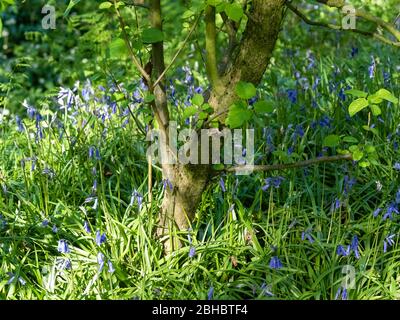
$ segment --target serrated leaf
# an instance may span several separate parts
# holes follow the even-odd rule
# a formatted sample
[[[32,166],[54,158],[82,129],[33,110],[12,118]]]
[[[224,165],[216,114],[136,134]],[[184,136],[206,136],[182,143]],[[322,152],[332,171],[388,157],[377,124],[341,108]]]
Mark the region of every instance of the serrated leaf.
[[[198,109],[194,106],[188,106],[188,107],[184,109],[183,115],[183,119],[186,119],[195,115],[198,111]]]
[[[381,115],[382,112],[379,106],[374,104],[373,104],[370,106],[371,110],[371,111],[374,116],[378,116]]]
[[[142,31],[142,39],[143,43],[147,43],[148,44],[160,42],[164,40],[164,36],[162,31],[156,28],[149,28]]]
[[[240,81],[236,86],[236,93],[240,98],[248,100],[249,99],[250,99],[256,95],[256,90],[255,86],[251,83]]]
[[[380,89],[374,94],[378,97],[380,97],[380,98],[393,103],[396,104],[398,103],[398,99],[389,91],[385,89]]]
[[[230,19],[236,22],[239,22],[242,17],[243,17],[244,13],[241,5],[237,3],[233,3],[231,4],[227,4],[225,8],[225,12]]]
[[[192,103],[195,105],[199,106],[199,107],[203,105],[204,101],[204,97],[200,94],[195,94],[192,99]]]
[[[333,148],[339,145],[340,140],[340,136],[336,135],[328,135],[328,136],[324,138],[323,145],[324,146],[330,147]]]
[[[112,3],[107,1],[106,2],[102,2],[99,6],[99,9],[109,9],[112,5]]]
[[[262,101],[257,101],[254,105],[254,110],[258,113],[269,113],[273,112],[274,108],[274,106],[272,102]]]
[[[366,94],[366,92],[354,89],[349,90],[345,91],[346,96],[347,95],[351,95],[355,97],[362,98],[366,98],[368,94],[367,92]]]
[[[349,109],[349,113],[352,118],[356,113],[357,113],[365,108],[369,105],[368,101],[364,98],[360,98],[355,100],[350,104]]]

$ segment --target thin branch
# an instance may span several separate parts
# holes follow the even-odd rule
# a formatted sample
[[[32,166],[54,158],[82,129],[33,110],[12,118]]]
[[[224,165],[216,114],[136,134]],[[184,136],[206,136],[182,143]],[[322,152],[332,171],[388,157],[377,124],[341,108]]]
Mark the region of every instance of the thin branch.
[[[286,5],[288,8],[298,16],[307,24],[315,26],[323,27],[335,30],[342,31],[348,31],[366,36],[375,38],[387,44],[392,45],[398,47],[400,47],[400,41],[396,42],[392,41],[381,35],[377,33],[362,30],[358,29],[343,29],[342,26],[323,22],[318,21],[314,21],[308,18],[304,13],[297,9],[297,7],[293,6],[291,3],[287,2]]]
[[[200,13],[185,39],[184,40],[183,44],[181,46],[175,54],[169,65],[167,66],[155,82],[154,81],[153,87],[155,87],[164,77],[167,72],[173,65],[180,54],[186,45],[191,36],[195,30],[200,20],[201,14],[202,13]]]
[[[253,166],[249,165],[237,166],[225,169],[226,172],[249,171],[280,171],[288,169],[298,168],[305,167],[322,163],[327,163],[341,161],[345,160],[352,161],[353,159],[352,154],[344,154],[346,155],[328,156],[298,162],[289,164],[262,165],[255,165]]]
[[[149,83],[151,82],[150,75],[144,70],[139,61],[136,57],[134,52],[129,41],[129,38],[125,30],[126,26],[122,17],[116,5],[116,0],[114,0],[114,5],[122,31],[122,36],[123,34],[124,41],[128,49],[133,62],[136,67],[142,75],[148,82]]]
[[[141,1],[131,1],[133,2],[124,1],[124,4],[130,6],[136,7],[140,7],[146,9],[150,9],[149,5],[145,4],[143,0],[139,0]]]
[[[211,6],[207,6],[205,10],[206,35],[205,39],[206,45],[206,70],[212,87],[217,88],[219,80],[218,66],[217,62],[216,43],[216,36],[215,7]]]

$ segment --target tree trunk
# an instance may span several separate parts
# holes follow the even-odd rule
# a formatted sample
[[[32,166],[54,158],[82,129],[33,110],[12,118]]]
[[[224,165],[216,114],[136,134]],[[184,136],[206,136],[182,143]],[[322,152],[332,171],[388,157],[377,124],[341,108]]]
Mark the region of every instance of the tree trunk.
[[[248,16],[248,22],[238,49],[228,58],[231,62],[221,76],[216,86],[212,88],[208,103],[212,106],[216,114],[224,114],[218,118],[223,126],[227,111],[237,98],[235,91],[236,86],[239,81],[251,82],[257,86],[260,82],[270,60],[280,31],[284,13],[284,0],[253,0],[251,9]],[[163,179],[169,179],[173,186],[171,191],[167,185],[160,213],[160,219],[157,234],[162,240],[167,254],[180,247],[180,242],[173,234],[173,230],[187,231],[193,220],[197,209],[202,199],[202,194],[211,178],[211,165],[163,165]]]

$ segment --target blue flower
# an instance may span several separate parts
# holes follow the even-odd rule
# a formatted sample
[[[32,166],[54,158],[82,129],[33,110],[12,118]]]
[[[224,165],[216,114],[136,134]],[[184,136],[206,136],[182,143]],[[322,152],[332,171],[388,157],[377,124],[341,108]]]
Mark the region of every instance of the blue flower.
[[[375,60],[373,56],[371,56],[371,64],[368,69],[369,74],[369,78],[374,78],[376,66],[376,64]]]
[[[302,241],[304,241],[306,239],[312,244],[314,241],[315,240],[311,237],[310,230],[305,230],[307,231],[303,231],[301,237]]]
[[[339,245],[336,252],[338,256],[348,256],[350,253],[350,246],[348,246],[346,250],[344,249],[342,245]]]
[[[226,192],[225,183],[223,178],[221,176],[219,183],[222,191],[225,192]]]
[[[348,293],[346,288],[343,288],[340,286],[337,291],[335,296],[335,300],[339,300],[338,299],[340,295],[342,300],[347,300],[348,298]]]
[[[168,186],[171,192],[173,190],[173,186],[170,180],[167,178],[168,179],[163,179],[162,181],[163,185],[163,189],[166,190],[167,186]]]
[[[24,128],[22,120],[19,116],[16,116],[15,120],[16,120],[17,127],[17,131],[22,132],[24,131]]]
[[[207,298],[208,300],[212,300],[213,298],[214,292],[214,288],[212,285],[209,289],[209,290],[207,294]]]
[[[86,232],[90,234],[91,232],[90,226],[89,225],[87,221],[86,222],[85,220],[84,225],[83,227]]]
[[[274,294],[270,291],[271,289],[270,285],[269,287],[265,282],[260,286],[261,292],[261,294],[265,296],[274,296]]]
[[[351,57],[353,58],[358,54],[359,50],[357,47],[352,47],[351,53]]]
[[[393,168],[396,170],[400,171],[400,163],[398,162],[395,163]]]
[[[196,250],[195,247],[191,246],[193,247],[190,247],[189,254],[189,258],[193,258],[196,254]]]
[[[53,233],[57,233],[58,231],[58,229],[56,225],[53,225],[52,230]]]
[[[58,246],[58,251],[61,253],[69,253],[70,251],[66,240],[62,239],[60,241],[59,239]]]
[[[352,240],[350,248],[351,248],[351,251],[352,249],[354,253],[356,258],[359,259],[360,257],[359,253],[358,248],[359,241],[357,236],[355,235]]]
[[[97,261],[99,265],[99,271],[100,273],[103,269],[105,261],[104,260],[104,254],[100,252],[97,255]]]
[[[115,271],[115,269],[111,261],[109,259],[108,261],[108,272],[110,273],[114,273]]]
[[[277,256],[273,256],[270,261],[269,266],[270,268],[275,269],[279,269],[283,267],[281,262],[279,258]]]
[[[295,104],[297,101],[297,90],[295,89],[289,89],[287,90],[286,91],[288,99],[292,102],[291,103]]]
[[[397,208],[395,203],[391,202],[393,203],[390,203],[384,216],[383,215],[383,220],[387,220],[385,219],[390,218],[392,221],[393,219],[393,213],[399,214],[399,212]]]
[[[396,193],[396,199],[395,200],[396,204],[400,204],[400,188]]]
[[[42,221],[42,225],[43,227],[47,227],[49,223],[49,220],[46,219]]]
[[[279,188],[281,184],[284,180],[284,178],[279,176],[277,177],[272,177],[265,179],[265,184],[262,188],[263,191],[265,191],[269,189],[272,186],[276,188]]]
[[[387,251],[387,248],[394,245],[394,241],[393,238],[397,235],[393,234],[388,236],[384,239],[383,243],[384,253],[388,252]]]
[[[382,210],[382,208],[377,208],[373,213],[373,217],[377,217]]]
[[[99,246],[104,243],[106,242],[106,234],[104,233],[102,234],[101,235],[99,230],[96,231],[95,241],[98,246]]]
[[[92,146],[90,146],[89,149],[89,157],[91,160],[94,156],[94,152],[95,148]]]
[[[95,152],[95,156],[96,160],[101,160],[101,157],[100,152],[98,148],[96,148]]]
[[[356,183],[358,181],[354,178],[351,178],[351,179],[346,175],[344,178],[344,194],[347,195],[349,195],[348,194]]]

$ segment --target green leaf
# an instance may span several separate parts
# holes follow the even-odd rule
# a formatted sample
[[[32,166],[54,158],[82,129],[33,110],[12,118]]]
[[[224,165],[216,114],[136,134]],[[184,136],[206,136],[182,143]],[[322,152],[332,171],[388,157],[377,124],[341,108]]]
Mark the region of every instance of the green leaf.
[[[2,33],[3,25],[1,17],[0,18],[0,39],[2,37]]]
[[[354,89],[349,90],[345,91],[345,94],[348,95],[348,94],[359,98],[366,98],[368,96],[368,92],[367,94],[366,92]]]
[[[337,146],[338,145],[339,145],[340,140],[340,136],[336,135],[329,135],[324,139],[323,144],[323,146],[331,147],[332,148]]]
[[[371,104],[379,104],[383,102],[383,99],[378,96],[375,94],[368,96],[368,102]]]
[[[234,104],[236,105],[231,106],[226,120],[225,123],[227,125],[231,128],[236,128],[240,127],[251,118],[253,113],[245,107],[244,106],[239,104]]]
[[[211,6],[215,6],[214,7],[222,3],[224,1],[220,0],[207,0],[207,4]]]
[[[74,6],[80,2],[82,0],[71,0],[68,5],[64,13],[64,17],[67,17]]]
[[[116,38],[118,39],[113,40],[110,45],[109,48],[111,58],[117,58],[115,59],[123,58],[128,56],[128,51],[124,40],[120,38]]]
[[[147,43],[148,44],[160,42],[164,40],[164,36],[162,31],[156,28],[149,28],[142,31],[142,39],[143,43]]]
[[[357,139],[354,137],[351,136],[347,136],[343,138],[343,141],[349,143],[358,143],[358,139]]]
[[[372,153],[376,152],[376,151],[375,147],[371,145],[368,145],[365,147],[365,151],[368,153]]]
[[[382,112],[379,106],[374,104],[373,103],[370,107],[373,115],[376,116],[382,115],[381,114]]]
[[[185,109],[183,113],[183,119],[186,119],[195,115],[198,111],[198,109],[194,106],[190,106],[186,108]]]
[[[212,167],[213,170],[215,170],[219,171],[224,170],[225,167],[224,164],[214,164]]]
[[[353,145],[349,147],[349,151],[353,153],[359,150],[359,147],[357,145]]]
[[[378,97],[385,100],[393,103],[396,104],[398,103],[398,100],[392,93],[385,89],[380,89],[374,94]]]
[[[234,3],[230,4],[227,4],[225,11],[228,17],[232,20],[238,23],[243,16],[244,14],[242,7],[239,3]]]
[[[204,101],[204,97],[200,94],[195,94],[192,99],[192,103],[195,105],[199,106],[199,107],[203,105]]]
[[[199,118],[200,120],[204,120],[208,117],[208,113],[204,112],[200,112],[199,114]]]
[[[360,167],[365,168],[369,166],[370,166],[370,162],[366,160],[359,163],[359,165]]]
[[[364,154],[361,150],[357,149],[359,150],[357,150],[353,153],[353,157],[354,161],[359,161],[363,158]]]
[[[369,105],[368,101],[364,98],[360,98],[355,100],[350,104],[349,109],[349,113],[352,118],[356,113],[357,113],[365,108]]]
[[[236,93],[240,98],[248,100],[249,99],[250,99],[256,95],[256,90],[255,86],[251,83],[240,81],[236,86]]]
[[[146,95],[144,99],[145,103],[150,103],[155,100],[155,96],[153,94],[150,94]]]
[[[262,101],[257,101],[254,105],[254,110],[258,113],[269,113],[273,112],[274,108],[274,106],[272,102]]]
[[[99,6],[99,9],[109,9],[112,5],[112,3],[107,1],[106,2],[102,2]]]

